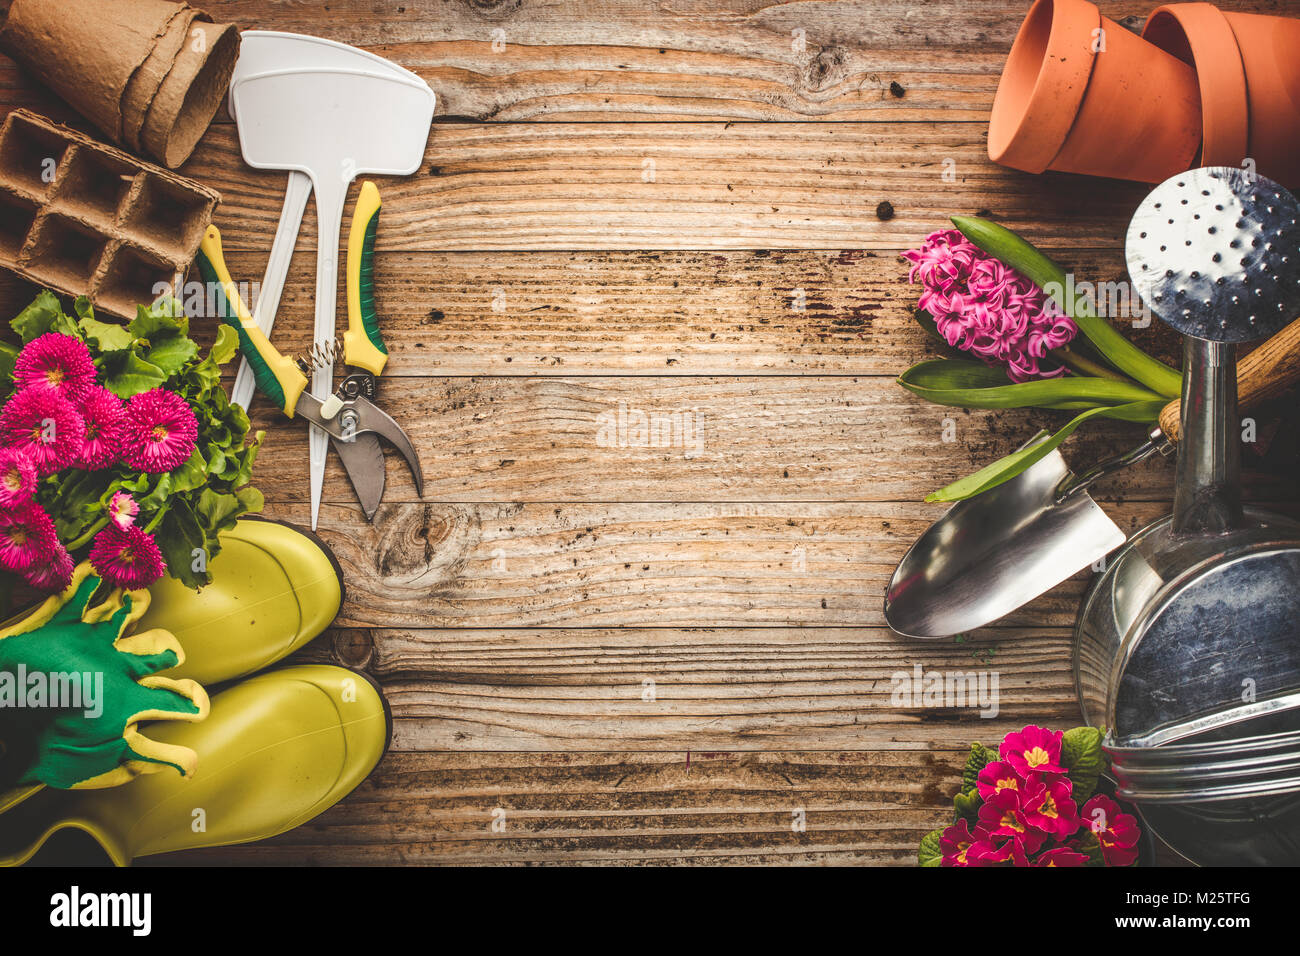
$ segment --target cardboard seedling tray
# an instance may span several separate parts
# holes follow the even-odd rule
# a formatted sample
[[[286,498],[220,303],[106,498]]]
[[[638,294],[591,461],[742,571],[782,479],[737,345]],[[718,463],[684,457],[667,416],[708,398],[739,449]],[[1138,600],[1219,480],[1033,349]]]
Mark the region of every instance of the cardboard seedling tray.
[[[25,110],[14,110],[0,128],[0,264],[31,281],[68,296],[88,295],[98,310],[125,318],[134,317],[138,305],[154,301],[158,283],[173,284],[188,269],[220,197],[216,191]]]

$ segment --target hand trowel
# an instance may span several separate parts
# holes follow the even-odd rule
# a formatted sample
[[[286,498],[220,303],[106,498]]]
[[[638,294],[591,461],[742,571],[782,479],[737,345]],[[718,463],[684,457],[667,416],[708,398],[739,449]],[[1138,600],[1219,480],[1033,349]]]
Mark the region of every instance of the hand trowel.
[[[888,586],[885,602],[886,621],[895,632],[914,638],[941,638],[966,633],[1003,617],[1096,562],[1125,542],[1126,535],[1087,494],[1086,488],[1100,478],[1158,453],[1168,454],[1179,437],[1180,404],[1177,399],[1166,406],[1146,443],[1076,476],[1056,449],[1014,478],[979,495],[957,503],[917,540],[901,561]],[[1300,320],[1295,320],[1242,360],[1237,367],[1239,402],[1243,409],[1262,403],[1300,380]],[[1026,448],[1048,438],[1045,431],[1027,443]]]
[[[230,86],[247,77],[285,70],[347,69],[388,74],[423,83],[419,76],[393,62],[361,49],[316,36],[270,31],[247,30],[242,32],[239,56]],[[309,175],[292,169],[289,174],[283,207],[264,276],[253,305],[253,319],[265,335],[271,332],[312,185]],[[247,409],[256,388],[251,365],[243,357],[231,393],[231,401]],[[238,121],[237,106],[233,95],[229,95],[227,105],[231,117]]]
[[[309,175],[316,196],[318,227],[316,302],[313,354],[329,356],[335,336],[339,237],[348,187],[357,175],[411,175],[422,161],[434,110],[434,96],[425,83],[374,71],[341,69],[287,70],[244,77],[231,87],[244,160],[255,168],[293,170]],[[312,427],[309,437],[312,527],[316,528],[329,438],[325,431]],[[333,363],[318,360],[313,374],[311,394],[323,402],[331,394]]]

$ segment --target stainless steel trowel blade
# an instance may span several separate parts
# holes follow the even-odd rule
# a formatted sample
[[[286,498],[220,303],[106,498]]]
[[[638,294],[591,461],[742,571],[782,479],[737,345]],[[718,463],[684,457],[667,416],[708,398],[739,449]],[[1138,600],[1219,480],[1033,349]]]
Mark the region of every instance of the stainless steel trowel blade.
[[[1076,492],[1059,504],[1055,503],[1056,489],[1070,471],[1059,451],[1055,450],[1012,480],[957,504],[923,534],[902,559],[888,586],[884,612],[889,626],[902,635],[919,638],[941,638],[969,632],[1005,616],[1095,562],[1126,541],[1125,534],[1085,492]]]

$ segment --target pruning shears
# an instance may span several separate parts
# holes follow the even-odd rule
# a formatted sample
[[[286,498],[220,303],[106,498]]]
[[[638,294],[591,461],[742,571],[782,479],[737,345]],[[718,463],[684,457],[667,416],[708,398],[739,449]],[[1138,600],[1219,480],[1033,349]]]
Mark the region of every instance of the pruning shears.
[[[412,443],[399,424],[375,404],[378,380],[389,356],[380,334],[374,297],[373,270],[374,243],[381,200],[376,186],[368,181],[362,186],[349,237],[347,264],[348,328],[343,337],[343,359],[349,371],[332,395],[322,402],[307,391],[307,375],[317,363],[332,363],[338,351],[337,341],[312,348],[311,363],[286,357],[275,348],[254,321],[230,277],[217,227],[208,226],[195,261],[206,283],[217,290],[217,310],[222,321],[231,326],[239,337],[240,349],[251,365],[258,389],[278,405],[289,419],[299,416],[327,431],[368,519],[372,521],[383,496],[387,478],[380,438],[394,446],[405,458],[419,494],[423,494],[422,468]],[[317,515],[312,514],[312,529],[316,529]]]

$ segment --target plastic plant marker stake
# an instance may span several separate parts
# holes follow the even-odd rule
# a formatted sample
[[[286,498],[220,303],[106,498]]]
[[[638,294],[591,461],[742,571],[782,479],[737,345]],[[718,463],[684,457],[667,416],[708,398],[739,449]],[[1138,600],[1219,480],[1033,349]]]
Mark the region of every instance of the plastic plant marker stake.
[[[434,95],[427,85],[401,77],[357,70],[290,71],[245,77],[232,88],[243,158],[255,168],[296,170],[310,175],[316,195],[319,225],[315,344],[331,341],[335,336],[339,236],[348,186],[357,175],[411,175],[422,162],[434,111]],[[312,528],[316,527],[329,438],[323,431],[313,428],[310,434]],[[331,391],[333,367],[315,369],[311,394],[323,401]]]
[[[227,105],[232,118],[238,120],[233,85],[246,77],[287,70],[352,69],[401,77],[423,82],[417,75],[373,53],[318,37],[288,33],[249,30],[242,32],[240,54],[231,83],[232,90]],[[276,316],[301,223],[312,188],[310,176],[296,170],[290,170],[284,203],[267,266],[254,307],[253,319],[265,334],[270,334]],[[247,360],[242,357],[230,400],[247,409],[255,391],[255,379]]]

